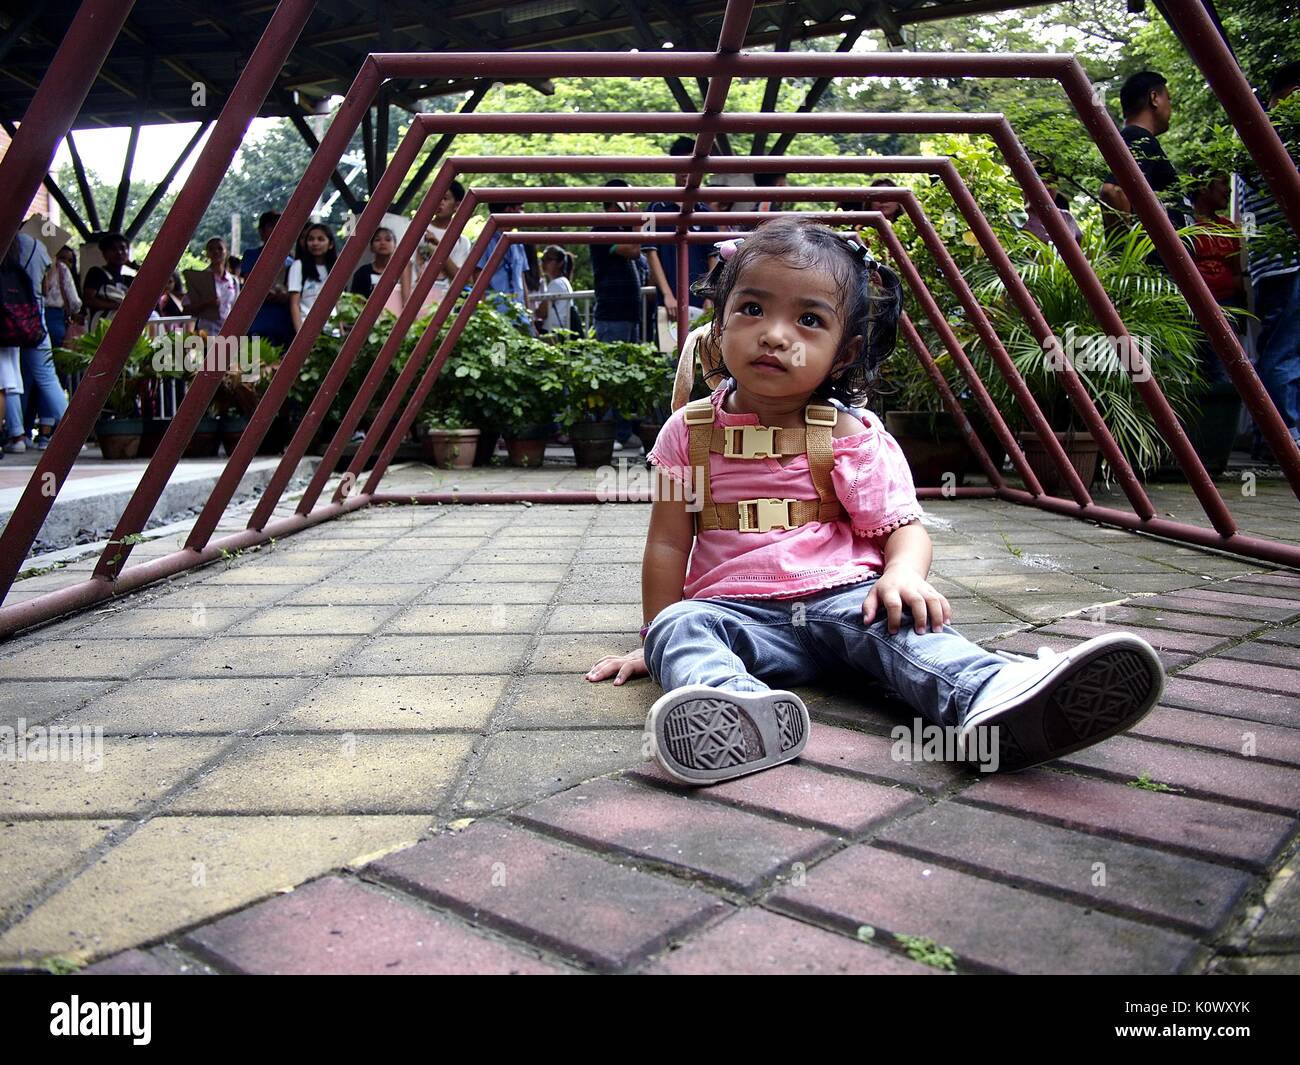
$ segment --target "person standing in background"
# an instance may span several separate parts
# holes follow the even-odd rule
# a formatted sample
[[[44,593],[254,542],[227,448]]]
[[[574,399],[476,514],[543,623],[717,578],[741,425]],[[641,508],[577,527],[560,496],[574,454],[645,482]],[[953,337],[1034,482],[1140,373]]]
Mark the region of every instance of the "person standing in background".
[[[82,308],[82,301],[78,292],[73,272],[62,253],[61,248],[43,279],[43,293],[46,327],[49,333],[52,347],[63,347],[68,324],[77,320]]]
[[[470,255],[472,244],[462,231],[455,241],[438,277],[433,283],[430,297],[426,304],[427,309],[436,306],[447,296],[456,273]],[[458,181],[454,179],[440,201],[432,223],[427,229],[423,245],[432,252],[443,238],[455,212],[465,197],[465,187]]]
[[[228,268],[227,246],[222,238],[213,237],[204,245],[209,261],[209,270],[213,277],[215,295],[214,299],[195,302],[190,293],[183,296],[183,301],[187,306],[190,314],[195,317],[195,331],[203,331],[210,335],[219,334],[239,292],[239,281]]]
[[[1247,255],[1247,268],[1253,296],[1253,312],[1260,322],[1256,345],[1256,371],[1293,438],[1300,444],[1300,256],[1293,241],[1284,249],[1260,239],[1263,231],[1288,224],[1260,175],[1236,176]],[[1300,62],[1289,62],[1278,70],[1269,83],[1269,111],[1300,89]],[[1257,429],[1254,454],[1258,460],[1271,457]]]
[[[288,275],[289,311],[294,334],[299,332],[337,259],[336,243],[332,230],[324,224],[314,223],[305,227],[299,242],[298,255],[290,266]]]
[[[276,273],[264,300],[248,329],[249,337],[260,337],[278,346],[287,346],[292,339],[293,331],[288,308],[289,295],[286,285],[286,272],[293,261],[292,257],[286,256],[281,267]],[[245,277],[251,274],[281,216],[277,211],[266,211],[258,219],[258,230],[262,245],[244,253],[242,267]]]
[[[572,255],[557,245],[549,245],[543,252],[541,263],[544,279],[542,288],[546,296],[538,305],[535,312],[534,322],[540,334],[559,330],[568,330],[572,327],[570,315],[573,301],[561,297],[572,292],[571,277],[574,259]]]

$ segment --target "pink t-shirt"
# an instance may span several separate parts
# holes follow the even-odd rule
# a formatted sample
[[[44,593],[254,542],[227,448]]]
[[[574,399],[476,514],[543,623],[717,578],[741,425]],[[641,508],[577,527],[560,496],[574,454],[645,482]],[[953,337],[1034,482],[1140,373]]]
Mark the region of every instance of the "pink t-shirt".
[[[687,599],[711,597],[782,599],[861,581],[883,569],[882,545],[890,532],[922,516],[910,472],[900,447],[874,414],[865,412],[865,431],[833,440],[832,485],[849,520],[811,522],[793,529],[775,529],[765,533],[713,529],[696,535],[683,593]],[[739,459],[710,454],[710,492],[715,503],[757,498],[818,499],[806,455],[795,456],[785,468],[777,459]],[[684,486],[686,494],[697,490],[690,474],[689,430],[683,408],[675,412],[662,429],[647,459]],[[710,397],[715,410],[715,426],[759,425],[757,414],[730,414],[721,408],[729,388],[720,386]]]

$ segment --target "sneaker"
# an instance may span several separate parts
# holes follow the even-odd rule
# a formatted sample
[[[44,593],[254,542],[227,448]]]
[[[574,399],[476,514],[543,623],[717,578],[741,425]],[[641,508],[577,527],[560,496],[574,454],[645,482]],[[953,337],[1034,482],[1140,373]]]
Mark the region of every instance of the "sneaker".
[[[1144,639],[1128,633],[1116,632],[1090,639],[1060,654],[1041,647],[1037,657],[1012,661],[982,687],[968,709],[958,735],[958,748],[963,758],[976,729],[992,725],[998,728],[999,766],[1004,771],[1016,771],[1047,762],[1099,742],[1128,729],[1142,719],[1157,702],[1164,688],[1164,672],[1155,650]]]
[[[653,705],[647,717],[646,732],[652,739],[651,755],[672,778],[687,784],[710,784],[732,779],[792,760],[805,749],[810,727],[809,715],[802,699],[788,691],[734,692],[703,685],[687,685],[668,691]]]
[[[47,449],[50,439],[50,435],[39,435],[32,446],[39,451],[43,451]]]
[[[27,449],[26,443],[23,439],[19,438],[5,443],[3,450],[7,453],[24,453]]]

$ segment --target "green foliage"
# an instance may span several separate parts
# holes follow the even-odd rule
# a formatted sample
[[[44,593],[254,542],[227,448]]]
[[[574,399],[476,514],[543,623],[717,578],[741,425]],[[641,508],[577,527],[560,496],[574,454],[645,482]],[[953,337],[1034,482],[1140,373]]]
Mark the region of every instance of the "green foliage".
[[[148,338],[142,334],[135,342],[128,355],[121,374],[106,398],[103,410],[108,415],[121,418],[140,417],[138,391],[146,379],[155,375],[152,365],[154,349]],[[72,374],[85,372],[93,360],[112,323],[110,319],[101,319],[95,327],[73,340],[70,347],[60,347],[53,350],[54,366],[61,373]]]
[[[1104,236],[1086,233],[1084,250],[1111,300],[1176,413],[1185,421],[1197,411],[1197,396],[1204,386],[1196,354],[1200,332],[1182,295],[1168,276],[1145,261],[1152,249],[1151,241],[1139,228]],[[1057,250],[1024,233],[1008,243],[1009,251],[1054,335],[1064,344],[1073,335],[1075,352],[1106,352],[1091,365],[1074,362],[1079,376],[1126,457],[1141,470],[1153,470],[1169,453],[1131,378],[1113,348],[1106,349],[1105,334]],[[1055,429],[1081,428],[1062,385],[1063,375],[1014,307],[1000,278],[987,263],[972,269],[969,280],[1014,363]],[[984,344],[972,337],[970,352],[999,409],[1023,427],[1026,422]]]
[[[956,969],[954,952],[951,948],[937,944],[932,938],[898,933],[895,937],[903,946],[912,959],[922,964],[938,969],[952,971]]]
[[[673,371],[663,354],[649,345],[626,342],[603,342],[588,338],[578,338],[566,333],[555,350],[563,378],[565,402],[558,414],[558,422],[565,431],[578,422],[600,420],[607,409],[612,408],[629,418],[644,416],[669,397]]]

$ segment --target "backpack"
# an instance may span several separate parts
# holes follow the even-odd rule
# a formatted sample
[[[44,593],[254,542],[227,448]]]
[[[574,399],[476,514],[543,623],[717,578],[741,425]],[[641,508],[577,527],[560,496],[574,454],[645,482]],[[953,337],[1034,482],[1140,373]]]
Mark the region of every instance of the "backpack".
[[[23,267],[18,264],[17,241],[13,253],[4,256],[0,264],[0,346],[27,348],[34,347],[44,339],[46,333],[40,307],[30,278]]]
[[[575,334],[579,336],[585,335],[585,331],[582,318],[576,307],[574,301],[570,301],[569,310],[569,318],[568,329]]]

